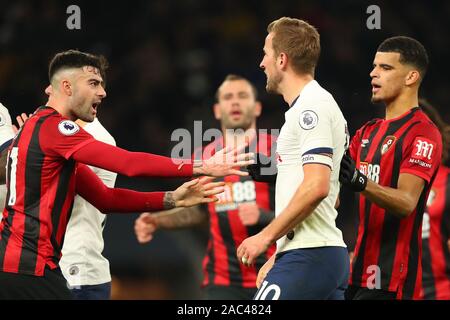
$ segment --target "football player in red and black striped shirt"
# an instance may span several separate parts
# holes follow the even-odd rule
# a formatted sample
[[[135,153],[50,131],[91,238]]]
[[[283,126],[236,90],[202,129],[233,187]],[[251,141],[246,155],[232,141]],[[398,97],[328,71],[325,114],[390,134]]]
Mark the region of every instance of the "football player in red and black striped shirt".
[[[106,62],[104,58],[73,50],[56,54],[49,66],[49,78],[53,91],[46,106],[39,108],[23,125],[8,150],[6,203],[0,227],[0,299],[70,298],[70,294],[58,266],[66,228],[76,192],[103,212],[119,211],[132,212],[147,210],[151,211],[210,202],[214,199],[207,196],[217,193],[219,184],[195,180],[185,184],[174,192],[141,193],[129,190],[107,188],[85,164],[91,165],[129,176],[189,176],[200,174],[220,176],[226,174],[248,174],[237,170],[236,166],[247,165],[250,161],[236,161],[249,155],[236,156],[236,150],[226,150],[215,159],[201,163],[194,168],[192,161],[181,161],[145,153],[134,153],[97,141],[73,121],[80,119],[89,123],[94,120],[98,106],[106,94],[103,85]],[[229,158],[227,152],[233,154]]]
[[[357,131],[350,146],[350,156],[344,156],[341,165],[340,179],[343,183],[359,193],[358,207],[360,220],[347,298],[354,299],[420,299],[422,277],[421,254],[422,249],[421,231],[422,219],[428,195],[441,161],[442,139],[438,129],[418,106],[418,91],[428,65],[428,57],[425,49],[417,40],[407,37],[392,37],[384,41],[378,48],[373,63],[373,69],[370,74],[372,81],[372,102],[385,104],[386,114],[384,119],[375,119],[367,123]]]
[[[154,232],[159,228],[164,229],[173,229],[192,226],[209,222],[209,241],[206,254],[203,261],[203,272],[204,276],[202,285],[205,299],[223,300],[234,299],[248,300],[252,299],[256,292],[256,280],[258,270],[275,251],[273,246],[256,261],[255,265],[248,267],[243,266],[238,260],[235,253],[238,246],[246,238],[257,233],[267,225],[274,217],[274,183],[262,182],[255,181],[248,177],[233,175],[222,179],[226,184],[224,193],[218,195],[219,201],[208,206],[207,211],[200,208],[175,209],[171,212],[165,212],[150,215],[144,212],[136,221],[135,229],[138,240],[142,243],[150,241]],[[269,159],[275,138],[267,134],[249,135],[250,132],[254,133],[256,128],[256,119],[261,112],[261,106],[257,99],[257,92],[255,87],[245,78],[235,75],[228,75],[217,91],[216,97],[217,101],[214,107],[215,117],[221,121],[221,128],[227,144],[238,138],[237,144],[243,144],[246,137],[252,136],[249,149],[265,155],[263,164],[270,166]],[[196,159],[201,159],[223,148],[223,139],[218,139],[193,156]],[[226,134],[226,130],[241,130],[240,134],[233,132]],[[272,168],[276,173],[275,161]]]
[[[428,300],[450,300],[450,168],[441,164],[439,169],[428,198],[426,210],[424,214],[422,228],[422,237],[423,255],[422,259],[423,277],[423,288],[424,298]],[[450,126],[445,123],[437,111],[430,103],[423,99],[420,99],[419,104],[428,117],[436,124],[440,131],[443,139],[443,143],[442,164],[448,160],[448,153],[450,145]]]

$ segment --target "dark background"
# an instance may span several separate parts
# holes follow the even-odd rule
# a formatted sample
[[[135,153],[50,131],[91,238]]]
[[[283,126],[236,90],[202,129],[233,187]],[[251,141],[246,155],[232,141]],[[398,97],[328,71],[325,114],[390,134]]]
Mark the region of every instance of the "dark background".
[[[287,106],[279,96],[270,96],[265,93],[265,75],[259,68],[267,25],[281,16],[290,16],[306,20],[318,28],[321,35],[322,52],[315,78],[333,94],[348,121],[351,134],[364,123],[375,116],[383,116],[383,107],[370,105],[370,72],[374,53],[382,40],[392,35],[409,35],[421,41],[427,49],[430,57],[430,68],[422,87],[422,94],[440,110],[447,122],[450,116],[447,111],[450,65],[448,60],[450,47],[449,32],[450,1],[425,1],[270,1],[266,0],[250,1],[162,0],[117,2],[105,1],[0,1],[0,100],[8,107],[13,118],[21,112],[29,113],[46,101],[43,91],[48,83],[47,70],[48,62],[55,53],[73,48],[107,56],[111,66],[107,74],[107,97],[99,109],[99,119],[115,138],[118,146],[131,150],[169,155],[175,142],[171,141],[171,133],[178,128],[193,129],[193,120],[202,120],[203,130],[218,126],[212,115],[215,89],[228,73],[242,74],[257,85],[263,105],[263,113],[258,122],[260,128],[281,128]],[[169,298],[182,299],[199,297],[200,268],[207,235],[204,228],[170,232],[159,232],[149,245],[141,246],[135,241],[133,226],[136,215],[115,214],[109,216],[105,231],[105,256],[109,258],[114,279],[114,298]],[[354,245],[356,216],[353,212],[352,197],[343,192],[338,223],[350,248]],[[133,179],[119,177],[116,185],[141,190],[173,190],[183,180]],[[81,8],[81,30],[70,30],[66,27],[67,7],[75,3]],[[375,3],[381,8],[381,30],[369,30],[366,25],[367,7]]]

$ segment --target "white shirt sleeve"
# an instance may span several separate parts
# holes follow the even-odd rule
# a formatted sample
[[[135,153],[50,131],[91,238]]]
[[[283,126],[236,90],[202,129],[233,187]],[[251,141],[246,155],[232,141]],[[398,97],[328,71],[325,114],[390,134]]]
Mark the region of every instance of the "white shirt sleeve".
[[[326,103],[321,103],[316,105],[306,106],[298,109],[296,120],[296,125],[299,132],[300,140],[300,153],[302,165],[310,163],[316,163],[326,165],[332,168],[333,164],[332,160],[333,150],[332,123],[332,115]]]

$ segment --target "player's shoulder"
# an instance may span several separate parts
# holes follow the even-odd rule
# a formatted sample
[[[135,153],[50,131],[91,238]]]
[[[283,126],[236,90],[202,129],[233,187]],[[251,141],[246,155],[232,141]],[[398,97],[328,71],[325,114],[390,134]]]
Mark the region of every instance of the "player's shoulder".
[[[362,125],[359,130],[362,131],[367,129],[370,128],[379,126],[384,120],[380,118],[373,118]]]
[[[340,109],[337,103],[332,94],[322,87],[320,85],[317,81],[314,80],[308,84],[301,93],[294,106],[296,110],[300,113],[310,110],[316,113],[336,115],[337,113],[342,114]]]
[[[109,132],[101,123],[98,119],[99,118],[95,118],[93,122],[87,123],[84,127],[85,130],[89,133],[96,139],[103,142],[113,145],[116,145],[116,142],[114,138]]]
[[[414,133],[412,134],[419,134],[428,135],[441,136],[440,132],[438,128],[432,120],[420,109],[418,109],[415,113],[413,118],[410,120],[414,123],[412,132]]]

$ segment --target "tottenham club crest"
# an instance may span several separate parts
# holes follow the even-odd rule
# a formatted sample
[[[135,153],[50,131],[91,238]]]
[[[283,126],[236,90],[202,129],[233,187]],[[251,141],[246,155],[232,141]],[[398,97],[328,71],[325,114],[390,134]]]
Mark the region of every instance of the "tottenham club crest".
[[[396,140],[396,137],[391,135],[388,135],[384,140],[381,149],[381,155],[384,155],[394,144]]]
[[[312,129],[317,126],[318,121],[318,117],[316,113],[314,111],[310,110],[305,110],[307,111],[303,111],[300,116],[300,125],[303,129],[308,130]]]
[[[73,135],[79,131],[79,126],[74,122],[70,120],[63,120],[58,124],[58,128],[61,133],[68,136]]]

